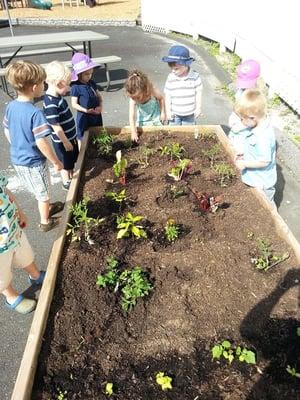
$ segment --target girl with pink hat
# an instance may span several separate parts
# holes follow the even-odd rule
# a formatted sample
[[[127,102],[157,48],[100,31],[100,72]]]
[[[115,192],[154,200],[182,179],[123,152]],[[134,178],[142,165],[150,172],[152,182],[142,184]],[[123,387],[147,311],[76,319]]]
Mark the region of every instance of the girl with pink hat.
[[[73,67],[71,79],[72,82],[71,87],[71,103],[73,108],[77,110],[76,125],[79,147],[85,131],[88,130],[98,131],[98,127],[103,126],[102,115],[102,104],[103,100],[95,82],[92,80],[92,76],[94,68],[100,66],[93,62],[86,54],[80,53],[75,53],[72,58],[72,65]]]

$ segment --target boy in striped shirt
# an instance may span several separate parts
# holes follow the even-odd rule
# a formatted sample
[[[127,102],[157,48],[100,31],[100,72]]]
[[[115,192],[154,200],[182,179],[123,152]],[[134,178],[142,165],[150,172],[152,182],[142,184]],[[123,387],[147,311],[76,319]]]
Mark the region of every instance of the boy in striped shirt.
[[[167,116],[170,125],[194,125],[196,120],[201,115],[202,83],[199,73],[190,69],[190,65],[194,60],[194,58],[190,57],[189,51],[186,47],[179,45],[175,45],[170,48],[168,56],[163,57],[162,61],[167,62],[172,71],[168,76],[164,88]]]
[[[75,121],[68,105],[67,101],[63,98],[70,89],[71,77],[71,72],[64,64],[57,61],[53,61],[46,66],[46,71],[48,88],[44,97],[44,112],[48,122],[51,125],[52,131],[51,135],[54,148],[57,156],[63,164],[63,169],[61,170],[61,174],[64,190],[68,190],[73,176],[74,167],[78,157],[78,144],[76,136],[76,128]]]

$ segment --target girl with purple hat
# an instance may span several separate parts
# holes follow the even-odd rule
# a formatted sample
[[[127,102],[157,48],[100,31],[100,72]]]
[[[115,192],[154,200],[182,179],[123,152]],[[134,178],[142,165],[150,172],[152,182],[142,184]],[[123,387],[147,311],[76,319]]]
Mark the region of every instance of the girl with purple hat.
[[[77,110],[76,124],[79,147],[85,131],[87,130],[92,131],[96,131],[98,127],[103,126],[102,115],[102,97],[98,89],[96,84],[92,79],[93,69],[99,65],[93,62],[86,54],[80,53],[75,53],[72,58],[72,63],[73,69],[71,79],[72,82],[71,87],[71,103],[73,108]]]

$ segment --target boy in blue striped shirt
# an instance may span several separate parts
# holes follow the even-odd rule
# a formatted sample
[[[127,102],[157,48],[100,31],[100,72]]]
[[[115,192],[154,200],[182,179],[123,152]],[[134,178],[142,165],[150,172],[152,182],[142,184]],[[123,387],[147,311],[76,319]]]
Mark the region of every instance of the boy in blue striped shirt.
[[[75,121],[68,105],[67,101],[63,98],[69,90],[71,81],[71,72],[65,65],[57,61],[54,61],[46,66],[46,71],[48,88],[44,97],[44,102],[43,106],[45,115],[48,122],[52,126],[52,131],[51,135],[54,148],[57,156],[63,164],[63,168],[61,172],[64,190],[69,190],[71,180],[73,176],[74,167],[78,157],[78,143],[76,137],[76,128]]]

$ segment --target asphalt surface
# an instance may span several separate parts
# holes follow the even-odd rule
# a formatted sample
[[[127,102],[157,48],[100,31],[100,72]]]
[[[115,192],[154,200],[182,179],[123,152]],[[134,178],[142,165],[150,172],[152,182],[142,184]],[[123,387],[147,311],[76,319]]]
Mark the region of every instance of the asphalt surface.
[[[136,67],[147,73],[158,89],[163,90],[164,83],[168,73],[168,66],[159,60],[166,55],[169,47],[175,42],[175,38],[146,33],[138,27],[131,28],[121,27],[103,27],[75,28],[82,30],[89,29],[109,35],[110,39],[106,41],[96,42],[92,45],[94,56],[116,55],[122,57],[122,62],[111,65],[111,86],[108,92],[103,92],[104,102],[104,125],[124,126],[128,124],[128,101],[122,88],[127,71]],[[22,316],[7,309],[1,298],[0,305],[0,335],[1,339],[0,350],[0,400],[6,400],[10,398],[27,338],[28,331],[32,320],[32,315]],[[276,198],[280,213],[287,222],[296,237],[300,241],[300,224],[298,224],[300,191],[299,172],[299,149],[285,137],[283,133],[276,129],[278,145],[278,169],[279,175]],[[230,83],[229,76],[205,50],[197,48],[183,39],[178,39],[177,42],[188,44],[191,50],[198,50],[193,55],[196,59],[192,67],[200,72],[204,85],[202,117],[198,120],[199,124],[218,124],[223,125],[225,130],[232,106],[229,100],[215,89],[224,83]],[[10,188],[15,194],[30,220],[30,225],[27,229],[27,234],[36,254],[36,260],[40,269],[46,269],[50,252],[56,232],[41,233],[37,230],[38,218],[37,201],[19,185],[9,159],[9,149],[8,144],[2,132],[0,136],[0,169],[6,172],[10,180]],[[37,27],[15,27],[15,35],[57,31],[71,31],[72,27],[59,28]],[[65,194],[61,188],[60,176],[52,171],[51,200],[64,200]],[[28,288],[27,277],[23,272],[17,270],[14,275],[14,286],[22,292]],[[2,122],[6,104],[10,99],[0,88],[0,118]],[[30,59],[40,63],[46,63],[55,59],[53,55],[43,55]],[[97,83],[105,82],[105,75],[103,70],[99,70],[95,74]],[[10,35],[9,28],[0,28],[0,41],[4,37]],[[58,53],[57,60],[69,60],[70,52],[66,55]],[[247,204],[244,211],[247,212]]]

